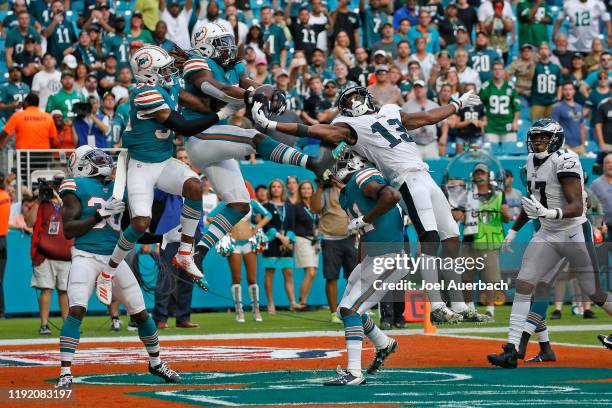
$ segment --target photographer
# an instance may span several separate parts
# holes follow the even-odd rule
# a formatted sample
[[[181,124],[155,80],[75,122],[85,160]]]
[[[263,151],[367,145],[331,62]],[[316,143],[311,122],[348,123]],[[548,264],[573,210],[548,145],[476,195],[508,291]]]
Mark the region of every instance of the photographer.
[[[72,123],[73,134],[73,138],[77,140],[77,147],[84,145],[88,145],[99,148],[107,148],[107,139],[106,135],[109,130],[109,126],[103,121],[104,115],[98,112],[99,104],[98,100],[94,97],[89,97],[87,102],[76,103],[73,108],[73,112],[76,116]]]
[[[55,177],[51,183],[44,179],[39,179],[36,203],[24,214],[27,225],[33,228],[31,248],[32,265],[34,269],[30,286],[40,290],[39,305],[41,324],[39,331],[40,335],[51,335],[48,323],[53,288],[57,290],[62,319],[66,318],[68,312],[67,285],[71,256],[70,251],[74,241],[64,238],[61,207],[62,202],[57,192],[63,178]]]

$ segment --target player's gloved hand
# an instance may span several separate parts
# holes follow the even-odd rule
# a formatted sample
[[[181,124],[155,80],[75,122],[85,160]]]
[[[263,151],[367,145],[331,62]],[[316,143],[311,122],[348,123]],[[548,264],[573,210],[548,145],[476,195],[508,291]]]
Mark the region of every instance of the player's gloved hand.
[[[166,248],[167,244],[172,243],[179,242],[181,241],[182,231],[182,227],[179,223],[179,225],[167,232],[162,235],[162,239],[161,248],[162,250]]]
[[[502,246],[501,248],[503,252],[508,252],[512,253],[514,252],[511,247],[511,243],[515,238],[517,234],[517,231],[513,229],[510,229],[507,234],[503,241]]]
[[[525,212],[530,219],[542,218],[551,219],[558,219],[562,218],[562,212],[560,208],[554,209],[549,209],[540,203],[532,194],[529,198],[525,197],[521,198],[522,205]]]
[[[255,88],[252,86],[246,90],[246,91],[244,95],[244,104],[247,106],[251,106],[251,105],[253,102],[253,96]]]
[[[241,109],[242,107],[241,105],[228,103],[227,105],[220,109],[218,113],[217,114],[219,118],[219,120],[223,120],[233,115]]]
[[[360,217],[354,219],[349,223],[348,228],[349,233],[353,233],[371,225],[371,224],[364,221],[364,216],[360,216]]]
[[[475,94],[471,90],[461,95],[458,99],[451,99],[450,103],[455,106],[457,113],[460,109],[469,107],[480,106],[481,102],[479,95]]]
[[[98,213],[104,218],[114,215],[122,213],[125,209],[125,202],[118,200],[112,196],[111,198],[103,203],[100,209],[98,209]]]
[[[263,102],[255,101],[251,110],[251,115],[256,124],[265,130],[273,130],[276,128],[277,122],[272,120],[268,119],[263,108]]]

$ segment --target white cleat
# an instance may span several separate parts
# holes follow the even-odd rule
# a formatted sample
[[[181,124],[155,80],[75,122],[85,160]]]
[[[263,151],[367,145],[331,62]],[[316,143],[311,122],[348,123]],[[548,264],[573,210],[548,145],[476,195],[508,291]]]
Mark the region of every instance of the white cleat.
[[[107,274],[103,272],[98,275],[96,282],[96,295],[100,302],[106,305],[110,305],[112,301],[112,290],[113,276]]]
[[[172,260],[172,264],[184,270],[188,274],[192,276],[193,278],[200,279],[204,276],[200,270],[196,265],[192,256],[192,252],[182,251],[178,251]]]

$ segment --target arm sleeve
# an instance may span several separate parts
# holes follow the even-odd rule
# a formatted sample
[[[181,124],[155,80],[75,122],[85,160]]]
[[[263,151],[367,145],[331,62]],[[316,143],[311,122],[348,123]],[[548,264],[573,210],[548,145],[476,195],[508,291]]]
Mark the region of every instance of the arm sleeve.
[[[170,115],[163,124],[169,129],[179,133],[185,136],[192,136],[205,130],[219,121],[219,118],[217,114],[213,115],[208,115],[202,118],[191,120],[184,119],[182,115],[175,111],[171,111]]]

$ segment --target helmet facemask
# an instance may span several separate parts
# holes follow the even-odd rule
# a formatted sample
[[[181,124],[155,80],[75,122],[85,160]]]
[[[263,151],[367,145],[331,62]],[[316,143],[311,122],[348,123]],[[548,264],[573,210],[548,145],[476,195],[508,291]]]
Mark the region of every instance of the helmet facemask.
[[[80,177],[95,177],[100,175],[106,177],[111,176],[114,165],[112,157],[107,153],[99,149],[93,149],[77,160],[73,170],[73,176]]]
[[[354,173],[367,167],[368,163],[365,159],[358,155],[349,151],[341,158],[335,163],[331,170],[332,175],[335,179],[344,184],[348,183],[348,182]]]
[[[357,117],[368,113],[372,113],[376,111],[375,104],[373,98],[366,88],[360,87],[353,87],[342,92],[338,99],[337,106],[342,116]]]
[[[527,142],[528,152],[534,154],[536,158],[543,159],[563,147],[564,141],[564,133],[562,128],[558,123],[548,119],[543,119],[534,123],[534,125],[527,131]],[[545,143],[546,141],[541,141],[541,137],[548,138],[548,142],[546,145],[546,149],[540,152],[536,150],[536,144]]]
[[[212,56],[213,59],[221,65],[224,66],[228,65],[236,59],[237,53],[237,47],[233,35],[227,34],[213,39],[212,40],[211,44],[214,49]]]
[[[178,73],[178,68],[175,67],[174,62],[174,58],[173,60],[166,65],[157,69],[157,84],[162,87],[169,88],[175,84],[175,78]]]

